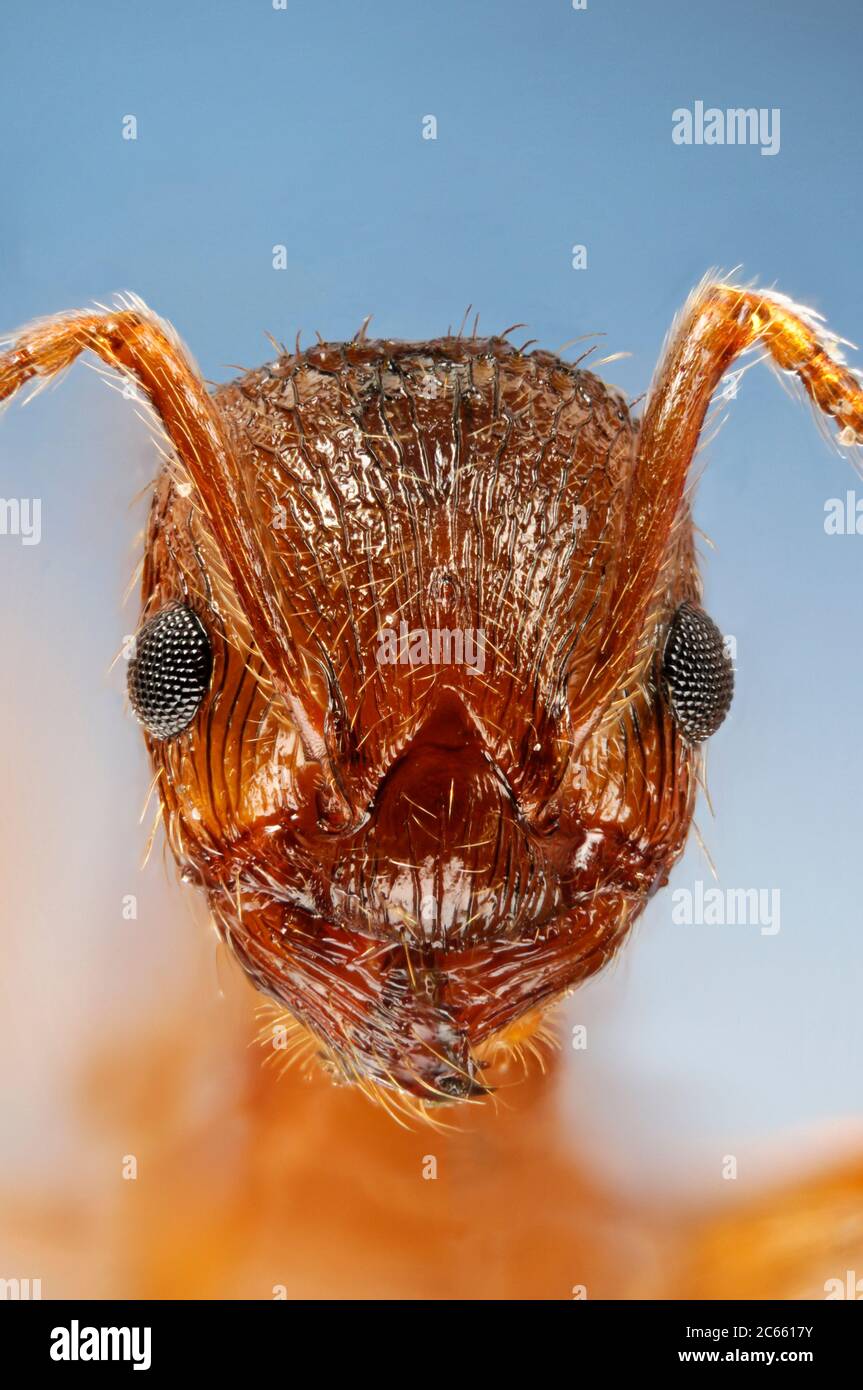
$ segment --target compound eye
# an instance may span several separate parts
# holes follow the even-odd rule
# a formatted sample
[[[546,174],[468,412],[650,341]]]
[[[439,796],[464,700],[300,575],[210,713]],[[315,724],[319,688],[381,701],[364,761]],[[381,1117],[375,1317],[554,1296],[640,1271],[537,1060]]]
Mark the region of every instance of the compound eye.
[[[175,604],[166,608],[145,623],[137,634],[134,655],[128,665],[127,686],[130,702],[136,718],[153,738],[162,741],[174,738],[188,726],[199,709],[209,685],[213,661],[209,636],[197,615],[185,605]]]
[[[734,678],[731,660],[725,649],[723,637],[716,625],[704,610],[685,600],[677,609],[667,635],[663,656],[663,674],[673,715],[683,734],[694,744],[709,738],[721,725],[729,711],[733,694]]]

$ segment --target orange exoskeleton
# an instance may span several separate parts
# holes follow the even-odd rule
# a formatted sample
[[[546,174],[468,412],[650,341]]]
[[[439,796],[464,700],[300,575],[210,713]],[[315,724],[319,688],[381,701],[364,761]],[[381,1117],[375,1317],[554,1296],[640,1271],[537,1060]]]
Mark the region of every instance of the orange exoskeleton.
[[[518,352],[506,339],[453,336],[416,344],[358,338],[287,354],[210,394],[171,329],[131,297],[112,310],[66,314],[23,330],[0,358],[0,401],[31,379],[55,374],[86,348],[137,383],[162,423],[171,451],[156,483],[145,544],[142,624],[128,675],[131,703],[146,732],[170,845],[186,879],[204,887],[218,928],[254,982],[308,1029],[335,1075],[375,1090],[430,1102],[478,1097],[489,1088],[485,1061],[497,1040],[523,1035],[544,1007],[608,961],[682,849],[691,820],[703,741],[720,723],[731,701],[731,671],[718,630],[701,608],[686,480],[712,394],[736,357],[756,345],[799,381],[849,445],[863,442],[863,393],[832,335],[780,296],[708,280],[694,293],[674,329],[640,420],[634,421],[622,396],[589,371],[545,352]]]

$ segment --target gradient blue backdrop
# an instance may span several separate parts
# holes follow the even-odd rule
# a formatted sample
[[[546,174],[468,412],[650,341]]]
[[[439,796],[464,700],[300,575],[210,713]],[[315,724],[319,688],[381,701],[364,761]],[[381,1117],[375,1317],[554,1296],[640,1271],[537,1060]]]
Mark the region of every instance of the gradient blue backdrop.
[[[855,1],[593,1],[579,13],[566,0],[354,3],[289,0],[284,12],[267,1],[74,6],[50,1],[5,9],[0,37],[0,314],[6,327],[130,287],[175,323],[212,380],[270,355],[265,335],[349,337],[370,311],[376,334],[421,338],[442,332],[472,304],[489,332],[521,319],[546,348],[601,329],[609,352],[632,352],[606,372],[634,397],[645,390],[673,313],[710,266],[735,267],[819,308],[847,336],[863,335],[860,71],[863,11]],[[624,960],[571,1004],[571,1021],[590,1021],[591,1048],[569,1058],[567,1105],[585,1126],[601,1094],[616,1096],[614,1133],[642,1164],[669,1171],[668,1136],[699,1132],[711,1174],[716,1154],[858,1113],[861,1086],[859,786],[863,537],[826,537],[823,503],[855,485],[854,473],[764,367],[747,372],[720,437],[707,449],[696,517],[719,547],[706,566],[709,608],[738,642],[738,694],[732,717],[710,747],[710,783],[718,818],[697,815],[724,886],[780,888],[783,929],[673,927],[668,892],[653,901]],[[44,542],[31,549],[0,539],[4,607],[3,700],[17,745],[32,749],[33,768],[7,784],[4,810],[48,838],[47,877],[65,873],[67,893],[97,911],[101,895],[124,890],[139,850],[136,816],[148,775],[116,681],[104,683],[103,670],[135,615],[119,608],[136,530],[125,504],[152,473],[151,449],[129,406],[82,369],[28,411],[11,409],[0,428],[1,492],[44,498]],[[673,145],[671,111],[693,104],[781,108],[781,152],[770,159],[756,149]],[[682,886],[710,875],[694,844],[672,880]],[[571,269],[572,244],[587,245],[588,270]],[[437,117],[438,140],[421,139],[422,117]],[[287,246],[287,270],[272,269],[272,247]],[[121,121],[136,116],[138,140],[121,139]],[[47,911],[38,884],[30,888],[32,913]]]

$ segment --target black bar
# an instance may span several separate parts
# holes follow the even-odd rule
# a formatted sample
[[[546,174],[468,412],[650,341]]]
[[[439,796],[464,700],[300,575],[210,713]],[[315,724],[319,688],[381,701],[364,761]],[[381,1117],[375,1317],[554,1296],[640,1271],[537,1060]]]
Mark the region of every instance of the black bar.
[[[294,1372],[308,1358],[321,1357],[328,1373],[341,1356],[347,1369],[358,1369],[379,1354],[393,1367],[391,1338],[414,1339],[414,1350],[424,1356],[435,1349],[449,1358],[452,1334],[460,1322],[459,1341],[469,1332],[474,1355],[494,1359],[504,1345],[495,1329],[495,1303],[484,1303],[480,1322],[472,1302],[460,1311],[453,1303],[444,1321],[434,1308],[413,1324],[411,1302],[383,1306],[379,1312],[362,1302],[357,1305],[362,1324],[355,1339],[341,1321],[347,1304],[280,1301],[170,1302],[7,1301],[0,1306],[0,1333],[6,1366],[66,1376],[83,1372],[91,1377],[107,1366],[113,1375],[138,1369],[155,1376],[189,1367],[203,1373]],[[706,1365],[803,1365],[823,1372],[856,1364],[863,1326],[858,1311],[838,1302],[719,1302],[573,1301],[561,1315],[548,1310],[552,1326],[567,1339],[559,1345],[574,1374],[597,1358],[606,1370],[652,1369]],[[508,1314],[504,1330],[508,1349],[519,1326]],[[464,1369],[461,1352],[449,1371]],[[103,1359],[88,1359],[93,1350]]]

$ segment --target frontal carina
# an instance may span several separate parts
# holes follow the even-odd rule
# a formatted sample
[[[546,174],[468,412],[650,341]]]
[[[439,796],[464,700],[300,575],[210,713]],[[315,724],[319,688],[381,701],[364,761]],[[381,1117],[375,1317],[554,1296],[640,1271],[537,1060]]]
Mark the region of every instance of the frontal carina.
[[[23,330],[0,357],[0,400],[31,379],[50,377],[88,348],[145,392],[168,439],[168,456],[155,485],[144,550],[142,622],[129,666],[129,699],[146,735],[170,845],[185,877],[205,890],[217,927],[254,983],[300,1021],[332,1074],[374,1092],[436,1102],[481,1096],[490,1086],[486,1060],[501,1042],[527,1036],[545,1005],[602,967],[682,850],[692,815],[702,741],[719,726],[731,703],[732,673],[720,632],[702,608],[686,482],[712,392],[738,355],[758,345],[780,370],[793,373],[848,446],[863,443],[863,394],[831,334],[784,298],[708,280],[694,293],[675,326],[639,422],[620,394],[583,367],[497,339],[455,336],[415,344],[357,339],[288,353],[210,394],[171,328],[131,297],[111,311],[66,314]]]

